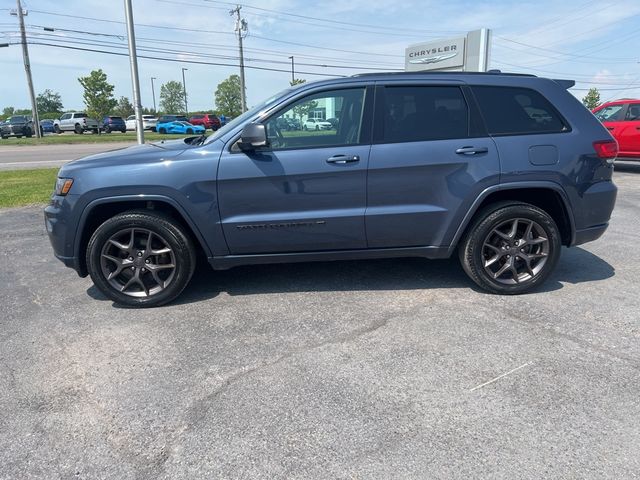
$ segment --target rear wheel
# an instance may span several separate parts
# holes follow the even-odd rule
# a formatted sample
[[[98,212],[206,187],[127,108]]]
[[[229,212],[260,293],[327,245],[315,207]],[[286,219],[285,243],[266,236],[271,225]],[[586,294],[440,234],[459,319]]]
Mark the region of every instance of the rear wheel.
[[[544,282],[552,272],[560,256],[561,246],[560,233],[553,219],[544,211],[530,204],[510,202],[492,205],[480,213],[467,232],[460,246],[459,255],[464,270],[477,285],[486,290],[501,294],[517,294],[527,292]]]
[[[78,134],[82,134],[83,132],[83,128],[78,124],[76,124],[74,130],[75,133]]]
[[[27,138],[31,138],[33,135],[33,133],[31,129],[30,128],[26,128],[24,133]]]
[[[87,248],[87,262],[88,270],[95,285],[108,297],[118,304],[136,307],[149,307],[158,306],[170,302],[180,294],[189,282],[195,268],[195,251],[190,238],[176,222],[166,217],[141,211],[132,211],[120,214],[104,222],[92,235]]]
[[[111,127],[108,125],[107,124],[104,128],[104,132],[108,134],[111,133]]]
[[[121,132],[122,133],[124,134],[128,131],[126,129],[122,129]]]

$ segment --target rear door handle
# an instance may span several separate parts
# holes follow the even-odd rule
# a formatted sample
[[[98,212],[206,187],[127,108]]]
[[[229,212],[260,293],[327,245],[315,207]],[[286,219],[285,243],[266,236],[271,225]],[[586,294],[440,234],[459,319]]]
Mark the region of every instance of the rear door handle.
[[[326,161],[327,163],[338,164],[343,164],[359,162],[360,158],[358,155],[336,155],[329,157]]]
[[[473,155],[483,153],[488,153],[488,148],[486,147],[479,147],[465,146],[467,147],[458,148],[455,152],[456,154],[467,155]]]

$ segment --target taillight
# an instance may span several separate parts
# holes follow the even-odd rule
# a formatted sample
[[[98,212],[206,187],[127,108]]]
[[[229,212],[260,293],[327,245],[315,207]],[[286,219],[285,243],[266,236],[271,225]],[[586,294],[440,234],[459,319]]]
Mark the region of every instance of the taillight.
[[[618,154],[619,149],[618,144],[616,140],[605,140],[593,142],[593,147],[597,155],[600,159],[607,160],[607,162],[611,162],[615,159]]]

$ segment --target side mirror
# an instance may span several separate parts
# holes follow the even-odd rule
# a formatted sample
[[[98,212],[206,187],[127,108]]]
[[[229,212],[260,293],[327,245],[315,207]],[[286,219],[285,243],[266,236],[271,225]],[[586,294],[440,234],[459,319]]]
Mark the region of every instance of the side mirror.
[[[244,151],[251,151],[257,148],[267,146],[268,141],[267,140],[265,125],[257,123],[252,123],[245,125],[241,133],[240,139],[238,143],[239,148]]]

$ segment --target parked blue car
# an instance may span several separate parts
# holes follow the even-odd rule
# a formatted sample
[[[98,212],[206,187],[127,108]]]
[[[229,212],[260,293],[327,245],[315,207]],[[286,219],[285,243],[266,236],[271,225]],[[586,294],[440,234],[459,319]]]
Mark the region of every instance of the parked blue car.
[[[126,122],[122,117],[118,116],[108,116],[103,118],[102,128],[105,133],[110,133],[113,131],[118,131],[122,133],[126,133]]]
[[[55,133],[54,126],[54,121],[49,119],[44,119],[39,122],[40,126],[41,134],[48,133]]]
[[[198,125],[192,125],[191,123],[184,121],[171,121],[162,123],[158,122],[156,128],[157,132],[162,134],[166,133],[171,134],[185,134],[189,135],[196,134],[205,134],[205,127]]]

